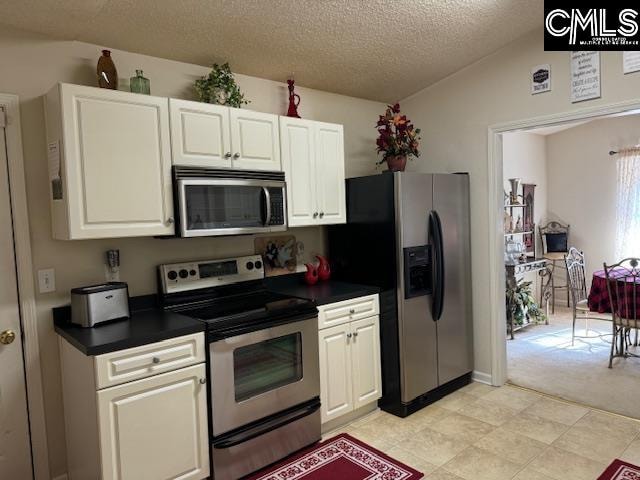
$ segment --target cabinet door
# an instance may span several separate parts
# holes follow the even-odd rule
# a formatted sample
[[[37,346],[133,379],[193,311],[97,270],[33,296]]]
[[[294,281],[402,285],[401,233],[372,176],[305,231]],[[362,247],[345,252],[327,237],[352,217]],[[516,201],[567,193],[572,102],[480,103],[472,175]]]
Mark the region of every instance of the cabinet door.
[[[280,117],[280,128],[283,169],[285,173],[287,186],[287,193],[288,225],[292,227],[318,224],[318,211],[316,197],[315,146],[315,122],[307,120],[285,117]]]
[[[180,165],[206,167],[219,167],[232,168],[229,120],[229,107],[174,99],[169,99],[172,148],[172,160],[174,165]]]
[[[145,379],[98,391],[97,395],[102,472],[102,480],[174,479],[201,479],[208,476],[209,470],[206,387],[200,380],[206,378],[205,364],[199,364]]]
[[[276,115],[250,111],[241,109],[231,108],[230,113],[232,147],[233,161],[233,168],[237,169],[254,170],[281,171],[278,118]]]
[[[378,315],[351,322],[351,331],[352,335],[351,350],[353,381],[353,389],[354,409],[375,401],[381,397],[381,371],[379,325],[379,317]]]
[[[353,410],[351,359],[351,338],[350,325],[346,324],[319,331],[319,337],[321,400],[321,421],[324,423],[349,412]]]
[[[337,224],[346,222],[345,177],[343,127],[339,125],[316,122],[316,156],[315,156],[317,192],[319,212],[318,223],[323,224]]]
[[[66,176],[66,189],[61,196],[66,195],[69,231],[68,239],[164,235],[174,234],[172,195],[168,100],[164,98],[72,85],[61,85],[63,148],[64,153],[62,171]]]

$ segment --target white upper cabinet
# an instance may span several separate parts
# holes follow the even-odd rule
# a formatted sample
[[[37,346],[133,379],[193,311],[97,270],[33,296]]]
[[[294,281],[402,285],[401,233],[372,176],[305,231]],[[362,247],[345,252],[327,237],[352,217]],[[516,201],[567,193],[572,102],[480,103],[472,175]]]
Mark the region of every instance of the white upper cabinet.
[[[173,164],[203,167],[213,167],[232,168],[231,140],[229,122],[229,109],[223,106],[175,99],[169,99],[170,113]]]
[[[230,108],[230,121],[233,169],[279,171],[281,167],[279,137],[278,116],[276,115],[234,108]]]
[[[281,171],[278,119],[277,115],[190,101],[170,99],[172,150],[172,157],[174,165],[252,170]]]
[[[304,225],[316,224],[317,214],[315,155],[315,122],[308,120],[286,117],[280,117],[280,126],[282,161],[286,176],[288,213],[288,225],[292,227]]]
[[[319,211],[318,218],[320,224],[337,224],[346,222],[345,175],[343,130],[342,125],[331,124],[316,122],[316,157],[315,161],[316,175],[317,202]]]
[[[346,223],[346,218],[344,148],[343,129],[341,125],[331,124],[286,117],[280,117],[281,146],[283,166],[286,176],[287,184],[288,216],[289,226],[301,226]]]
[[[53,236],[58,239],[81,239],[161,235],[174,234],[171,171],[171,160],[168,99],[163,98],[60,83],[46,95],[46,109],[50,194],[52,198]]]

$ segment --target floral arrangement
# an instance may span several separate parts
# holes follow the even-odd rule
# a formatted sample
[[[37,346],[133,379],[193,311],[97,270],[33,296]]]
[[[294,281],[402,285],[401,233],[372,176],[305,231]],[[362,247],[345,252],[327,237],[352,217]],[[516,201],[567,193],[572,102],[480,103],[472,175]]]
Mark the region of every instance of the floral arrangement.
[[[378,153],[383,153],[383,158],[378,163],[383,163],[387,158],[396,156],[419,157],[420,153],[418,149],[420,137],[419,136],[421,130],[413,126],[406,116],[400,114],[400,106],[397,102],[396,104],[388,106],[384,115],[380,115],[376,127],[379,134],[376,144]]]
[[[214,64],[210,73],[195,81],[195,89],[200,101],[203,102],[223,105],[238,108],[250,102],[246,99],[238,86],[228,63],[222,65]]]

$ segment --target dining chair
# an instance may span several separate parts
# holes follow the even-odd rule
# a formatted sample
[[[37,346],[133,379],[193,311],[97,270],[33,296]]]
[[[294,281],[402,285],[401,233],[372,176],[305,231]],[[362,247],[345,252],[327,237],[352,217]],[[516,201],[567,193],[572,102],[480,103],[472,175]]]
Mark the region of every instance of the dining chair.
[[[629,351],[630,342],[626,340],[632,329],[637,331],[640,326],[640,258],[628,258],[612,265],[603,264],[607,281],[607,287],[611,305],[613,321],[613,338],[610,356],[609,368],[612,368],[613,358],[618,357],[639,356]]]
[[[538,227],[542,249],[542,257],[550,262],[552,266],[552,274],[554,274],[557,268],[565,269],[564,257],[568,252],[568,245],[570,224],[565,225],[556,221],[549,221],[546,225]],[[552,313],[555,313],[555,294],[556,290],[566,290],[567,294],[567,307],[570,307],[570,293],[568,273],[566,271],[566,280],[564,284],[560,284],[555,280],[552,289],[552,296],[551,300],[552,308]]]
[[[596,338],[603,335],[589,335],[589,320],[595,320],[612,321],[612,315],[606,313],[602,314],[590,311],[588,304],[588,296],[585,269],[585,257],[583,252],[572,246],[564,257],[565,265],[567,271],[572,312],[572,345],[574,345],[575,338]],[[585,320],[585,336],[576,336],[575,332],[576,320]]]

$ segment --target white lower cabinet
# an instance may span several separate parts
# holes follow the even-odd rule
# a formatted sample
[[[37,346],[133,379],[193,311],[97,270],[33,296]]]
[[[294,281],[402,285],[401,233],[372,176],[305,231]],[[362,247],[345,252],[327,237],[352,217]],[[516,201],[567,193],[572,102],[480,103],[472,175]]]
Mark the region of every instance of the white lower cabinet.
[[[319,341],[321,384],[321,417],[323,423],[347,413],[353,410],[353,401],[351,349],[349,343],[350,325],[346,324],[319,331]]]
[[[197,333],[93,357],[85,355],[65,340],[60,339],[60,349],[67,449],[67,475],[70,480],[199,480],[209,477],[209,455],[206,370],[203,351],[204,333]],[[135,380],[125,380],[121,377],[115,377],[107,388],[100,388],[99,380],[104,369],[125,360],[135,361]],[[186,344],[193,346],[189,352],[184,350]],[[146,355],[154,360],[146,362]],[[183,354],[171,356],[174,351]]]
[[[321,385],[321,416],[323,424],[342,416],[378,400],[381,396],[381,375],[379,325],[379,315],[374,315],[363,319],[350,321],[346,318],[342,324],[319,330],[319,342]],[[354,305],[361,299],[354,299]],[[325,309],[332,309],[329,304]]]
[[[205,364],[201,364],[98,391],[98,412],[103,478],[124,480],[153,479],[202,479],[208,475],[208,446],[206,384],[199,383],[206,378]]]

